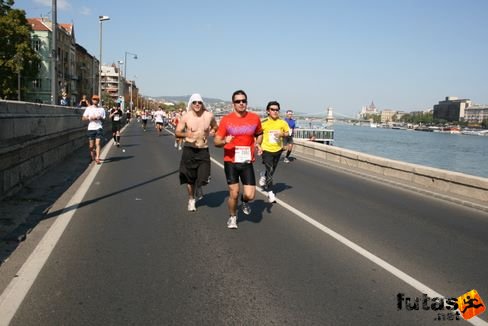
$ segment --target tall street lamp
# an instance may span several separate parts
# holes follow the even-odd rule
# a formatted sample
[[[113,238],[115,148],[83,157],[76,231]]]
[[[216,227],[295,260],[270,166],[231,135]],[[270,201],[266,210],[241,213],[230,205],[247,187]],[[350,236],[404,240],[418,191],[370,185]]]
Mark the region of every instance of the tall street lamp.
[[[130,96],[129,111],[132,112],[133,102],[132,91],[133,93],[133,81],[131,80],[128,82],[130,83],[130,87],[129,92],[130,90]]]
[[[99,25],[100,23],[99,32],[99,77],[98,92],[98,96],[100,96],[99,106],[102,102],[101,86],[102,72],[102,25],[103,21],[110,20],[110,17],[106,16],[99,16]]]
[[[133,57],[133,59],[138,59],[138,58],[137,54],[129,52],[126,51],[125,54],[125,59],[124,64],[125,62],[124,71],[124,79],[128,78],[126,77],[127,67],[127,54],[132,55]]]
[[[121,72],[121,65],[125,64],[125,62],[120,60],[118,62],[117,60],[118,66],[118,95],[119,97],[123,95],[122,93]]]

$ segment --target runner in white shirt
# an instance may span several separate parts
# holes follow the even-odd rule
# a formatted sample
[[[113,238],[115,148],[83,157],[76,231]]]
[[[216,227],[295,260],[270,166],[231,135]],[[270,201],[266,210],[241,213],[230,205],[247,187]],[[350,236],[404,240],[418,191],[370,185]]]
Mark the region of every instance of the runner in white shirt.
[[[158,136],[160,136],[164,125],[164,118],[163,120],[164,115],[164,111],[160,108],[159,110],[154,113],[155,120],[157,132]]]
[[[102,123],[105,118],[105,111],[103,107],[97,107],[100,99],[98,95],[92,95],[92,105],[86,108],[82,116],[82,120],[89,121],[88,126],[88,130],[87,134],[89,141],[89,148],[91,159],[97,163],[97,164],[101,164],[100,157],[100,142],[103,135],[103,125]]]

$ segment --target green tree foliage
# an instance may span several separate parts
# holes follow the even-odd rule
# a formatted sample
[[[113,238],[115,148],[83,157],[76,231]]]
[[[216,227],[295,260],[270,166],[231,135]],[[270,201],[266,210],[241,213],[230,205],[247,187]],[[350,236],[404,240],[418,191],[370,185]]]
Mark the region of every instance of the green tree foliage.
[[[484,119],[481,124],[481,127],[485,129],[488,129],[488,119]]]
[[[370,120],[371,122],[371,120],[375,123],[381,123],[381,115],[379,114],[366,114],[364,118],[366,120]]]
[[[34,78],[38,75],[39,69],[40,59],[36,52],[32,49],[31,42],[32,27],[27,23],[25,10],[13,9],[14,0],[0,0],[0,98],[11,99],[16,99],[18,86],[17,82],[19,74],[24,77]]]
[[[400,121],[408,123],[429,125],[433,123],[433,113],[431,112],[427,113],[423,112],[411,112],[411,113],[403,115],[400,120]]]
[[[188,105],[184,102],[179,102],[175,105],[175,109],[177,110],[180,109],[184,109],[182,110],[186,111],[186,106]]]

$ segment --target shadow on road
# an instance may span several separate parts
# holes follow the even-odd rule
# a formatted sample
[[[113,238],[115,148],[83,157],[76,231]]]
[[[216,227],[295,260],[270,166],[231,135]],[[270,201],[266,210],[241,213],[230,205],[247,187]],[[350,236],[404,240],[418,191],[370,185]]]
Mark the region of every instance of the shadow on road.
[[[87,206],[95,203],[99,201],[119,194],[151,183],[165,178],[177,173],[179,173],[179,169],[174,171],[158,177],[153,178],[143,182],[122,189],[100,197],[81,202],[79,204],[75,204],[60,210],[53,211],[44,216],[44,219],[55,217],[68,212],[72,210]]]
[[[134,156],[133,155],[129,155],[127,156],[115,156],[107,158],[104,159],[104,164],[107,163],[116,162],[125,160],[134,158]]]

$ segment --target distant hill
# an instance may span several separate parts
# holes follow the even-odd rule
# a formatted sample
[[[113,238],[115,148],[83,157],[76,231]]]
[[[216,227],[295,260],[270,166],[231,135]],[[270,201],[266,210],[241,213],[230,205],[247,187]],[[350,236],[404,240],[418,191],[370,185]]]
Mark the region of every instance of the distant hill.
[[[153,97],[154,99],[159,100],[163,100],[167,102],[171,102],[176,103],[182,102],[187,103],[191,95],[185,95],[181,96],[161,96]],[[230,103],[230,101],[225,101],[221,99],[203,97],[204,102],[210,104],[220,103],[224,102],[226,103]]]

